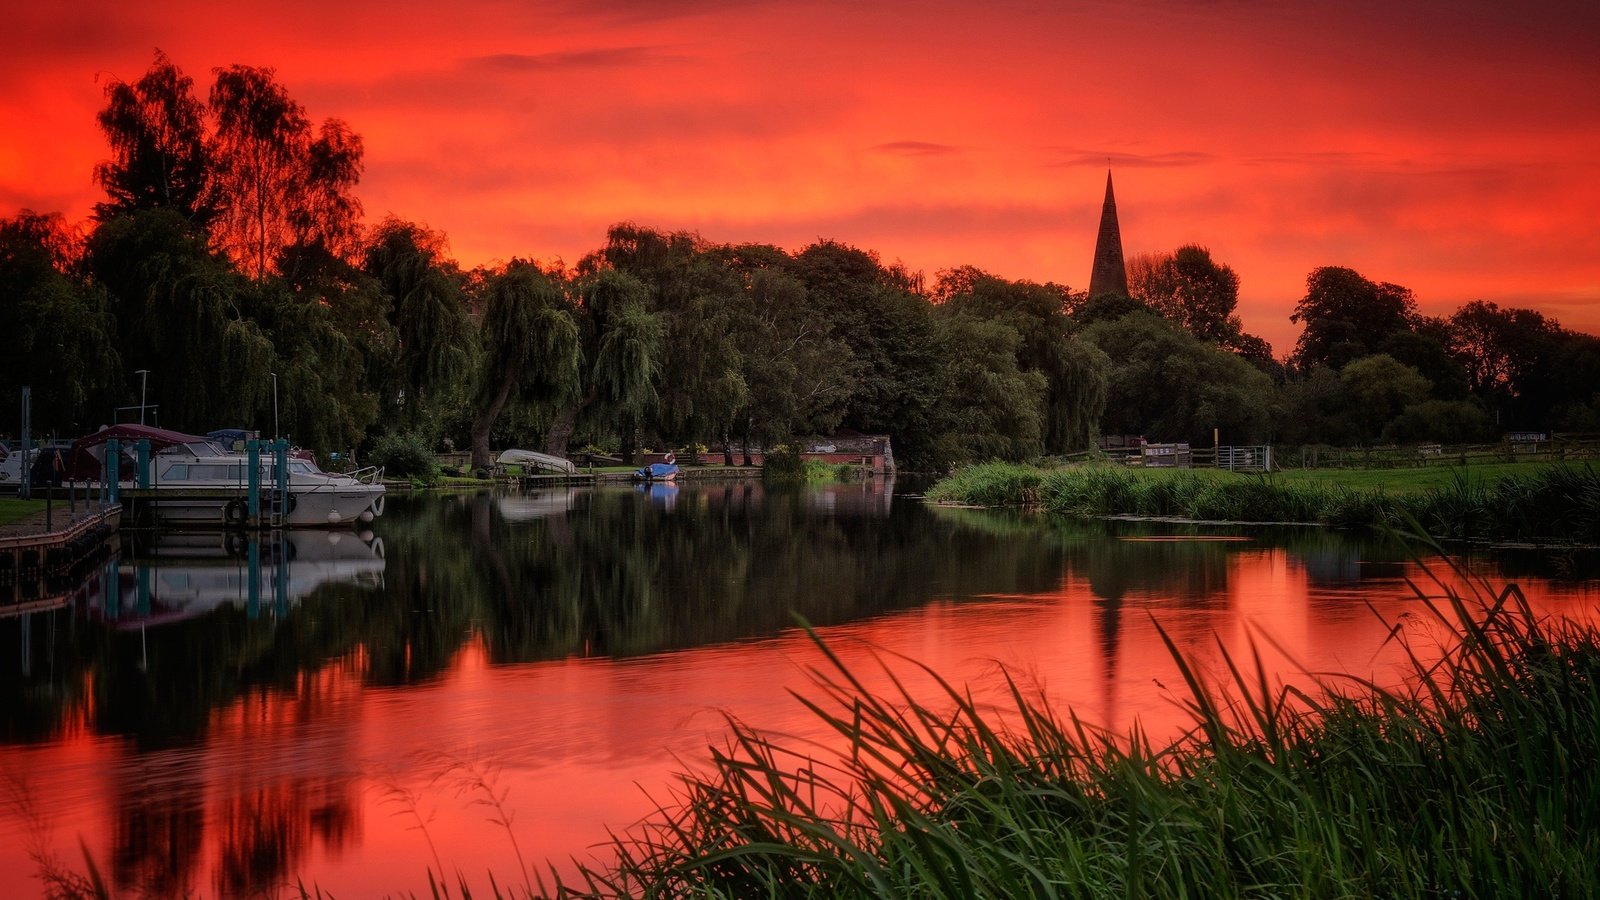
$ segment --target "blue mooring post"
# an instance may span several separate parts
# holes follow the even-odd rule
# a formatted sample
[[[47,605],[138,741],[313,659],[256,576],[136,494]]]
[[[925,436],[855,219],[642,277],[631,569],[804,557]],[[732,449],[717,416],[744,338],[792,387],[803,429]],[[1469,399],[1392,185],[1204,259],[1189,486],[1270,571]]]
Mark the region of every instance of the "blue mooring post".
[[[276,565],[274,597],[276,614],[281,620],[288,615],[289,607],[288,594],[289,570],[288,549],[285,545],[285,533],[280,531],[275,534],[276,554]]]
[[[150,487],[151,452],[151,446],[148,439],[140,439],[136,444],[136,457],[137,461],[136,486],[143,489]]]
[[[274,455],[277,497],[277,508],[279,516],[278,524],[283,524],[289,513],[288,504],[289,500],[288,485],[288,441],[283,439],[274,440]]]
[[[261,575],[260,556],[260,539],[258,534],[251,534],[247,539],[247,618],[252,621],[258,619],[260,612]]]
[[[120,459],[121,445],[119,440],[111,439],[107,441],[103,463],[104,472],[102,485],[103,499],[111,504],[117,504],[120,500]]]
[[[256,439],[252,439],[246,442],[247,456],[247,521],[253,526],[259,522],[260,510],[260,459],[262,442]]]

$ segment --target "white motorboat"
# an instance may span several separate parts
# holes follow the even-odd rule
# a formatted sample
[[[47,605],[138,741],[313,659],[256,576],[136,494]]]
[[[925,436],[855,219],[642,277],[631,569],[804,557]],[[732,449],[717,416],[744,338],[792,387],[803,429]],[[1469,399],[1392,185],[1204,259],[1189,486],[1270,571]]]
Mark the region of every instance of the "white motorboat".
[[[170,445],[152,456],[149,486],[157,491],[153,503],[157,515],[164,523],[191,526],[244,525],[248,516],[244,497],[218,498],[226,493],[243,491],[248,486],[248,456],[227,451],[211,441],[200,440]],[[379,469],[371,468],[348,474],[327,473],[308,460],[290,457],[287,462],[287,500],[273,518],[288,526],[334,526],[369,521],[383,513],[385,489]],[[272,455],[262,453],[259,464],[259,484],[264,510],[277,491],[277,465]]]
[[[151,545],[137,544],[116,563],[116,576],[98,581],[101,595],[88,604],[89,609],[106,611],[123,628],[157,625],[203,615],[221,607],[250,608],[252,600],[281,614],[299,605],[304,598],[330,585],[345,585],[367,590],[383,587],[386,563],[382,538],[353,532],[281,532],[260,538],[233,532],[160,532]]]

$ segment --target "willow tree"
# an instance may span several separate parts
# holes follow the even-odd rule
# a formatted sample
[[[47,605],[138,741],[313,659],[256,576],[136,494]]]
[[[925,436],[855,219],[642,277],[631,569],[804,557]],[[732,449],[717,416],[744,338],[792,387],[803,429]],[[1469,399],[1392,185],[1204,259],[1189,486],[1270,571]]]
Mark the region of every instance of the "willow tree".
[[[5,418],[15,409],[9,406],[22,386],[32,386],[35,432],[72,434],[101,423],[91,421],[91,415],[116,404],[109,401],[122,375],[113,319],[108,310],[104,292],[83,282],[77,263],[78,244],[59,214],[41,215],[24,210],[15,217],[0,219],[0,333],[5,336],[5,364],[0,366],[0,395],[6,401]]]
[[[1105,402],[1105,372],[1109,362],[1101,352],[1072,338],[1073,324],[1065,311],[1071,298],[1066,288],[1052,283],[1010,282],[969,266],[941,272],[934,294],[943,315],[966,315],[1006,325],[1017,333],[1016,364],[1020,372],[1042,374],[1048,387],[1041,399],[1045,425],[1041,433],[1045,453],[1069,453],[1085,449],[1092,443]]]
[[[549,403],[562,402],[578,393],[581,352],[578,325],[559,285],[529,261],[515,260],[490,277],[480,332],[484,363],[477,404],[470,428],[472,466],[478,468],[490,465],[490,436],[496,420],[512,399]]]
[[[103,222],[88,241],[87,263],[93,278],[112,298],[127,369],[149,369],[148,397],[160,407],[160,421],[164,426],[203,431],[227,423],[250,422],[270,398],[273,346],[250,310],[246,283],[207,248],[205,238],[175,209],[144,210]]]
[[[371,360],[374,379],[385,386],[388,401],[400,410],[402,423],[411,427],[421,423],[436,398],[465,383],[460,374],[469,370],[475,338],[467,312],[461,277],[454,264],[444,258],[444,237],[420,226],[390,218],[378,228],[365,254],[364,271],[378,281],[396,343],[390,356]]]
[[[649,310],[649,289],[637,278],[608,267],[586,276],[580,285],[579,325],[586,367],[583,372],[582,389],[556,413],[546,433],[545,451],[555,455],[565,455],[581,415],[598,429],[620,431],[625,446],[656,401],[655,381],[660,374],[665,332],[658,317]]]

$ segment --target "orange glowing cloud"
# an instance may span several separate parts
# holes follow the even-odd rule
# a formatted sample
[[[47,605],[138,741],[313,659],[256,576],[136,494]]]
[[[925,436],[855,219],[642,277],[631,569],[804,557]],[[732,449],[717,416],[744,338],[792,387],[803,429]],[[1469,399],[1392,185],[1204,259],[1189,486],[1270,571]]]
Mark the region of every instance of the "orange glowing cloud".
[[[1108,1],[1064,7],[950,3],[508,2],[289,3],[227,12],[195,0],[135,5],[93,2],[34,6],[12,13],[16,50],[0,62],[0,215],[26,207],[84,217],[98,196],[90,171],[107,152],[93,122],[107,78],[136,79],[159,45],[204,88],[213,67],[237,63],[271,66],[313,117],[340,116],[365,137],[368,168],[360,191],[372,219],[390,212],[445,230],[466,265],[519,255],[573,260],[600,244],[606,226],[622,219],[726,241],[766,241],[793,249],[826,236],[926,271],[970,263],[1000,275],[1086,286],[1105,167],[1115,170],[1125,245],[1130,253],[1201,242],[1241,274],[1244,323],[1286,352],[1297,332],[1287,319],[1311,268],[1341,264],[1415,289],[1426,312],[1446,313],[1470,298],[1538,308],[1581,330],[1600,330],[1600,231],[1591,224],[1600,199],[1600,14],[1590,3],[1560,2],[1515,10],[1490,3],[1364,2],[1327,7]]]

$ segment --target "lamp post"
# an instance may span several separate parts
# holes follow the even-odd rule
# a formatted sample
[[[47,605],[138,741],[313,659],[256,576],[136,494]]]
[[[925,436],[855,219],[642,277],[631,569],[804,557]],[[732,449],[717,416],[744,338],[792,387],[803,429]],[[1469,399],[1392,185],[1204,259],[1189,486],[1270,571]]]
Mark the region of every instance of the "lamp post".
[[[147,378],[149,371],[148,369],[140,369],[135,372],[141,376],[140,424],[145,425],[145,409]]]
[[[279,438],[278,398],[277,387],[277,376],[275,372],[270,374],[272,378],[273,390],[274,432],[274,440]]]

